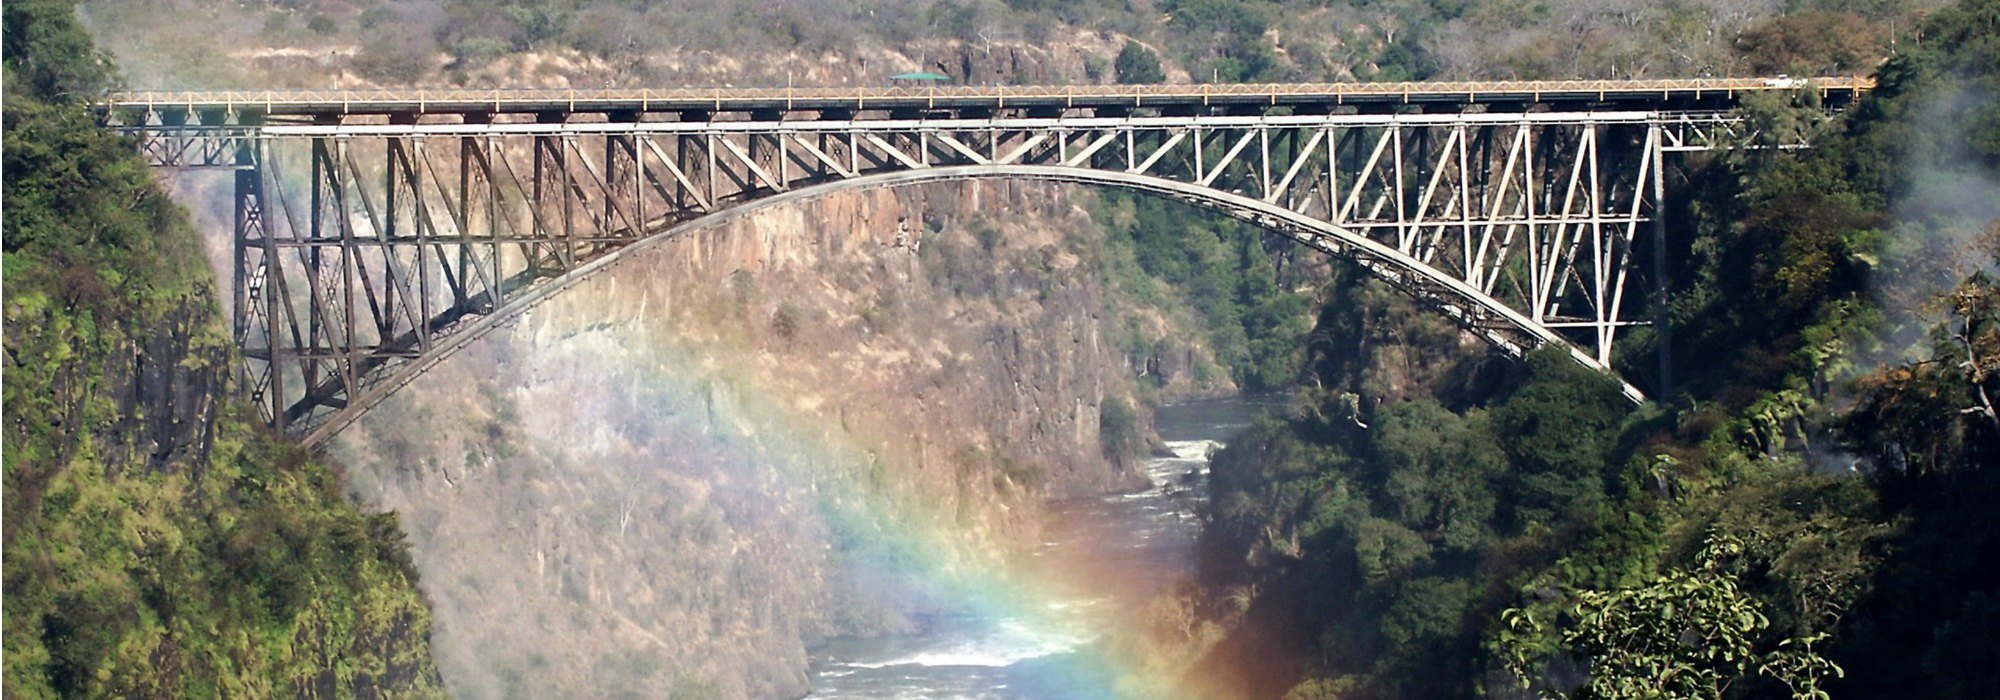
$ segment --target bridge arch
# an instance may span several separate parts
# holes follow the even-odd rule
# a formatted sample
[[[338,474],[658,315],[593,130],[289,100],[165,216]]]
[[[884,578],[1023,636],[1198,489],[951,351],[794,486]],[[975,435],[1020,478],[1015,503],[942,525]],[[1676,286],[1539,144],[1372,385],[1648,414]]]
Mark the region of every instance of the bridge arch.
[[[665,242],[711,230],[770,209],[815,200],[846,192],[959,181],[1000,180],[1045,182],[1124,190],[1170,199],[1217,212],[1285,236],[1320,253],[1360,264],[1365,270],[1438,311],[1508,355],[1516,357],[1548,344],[1564,348],[1575,362],[1618,380],[1624,395],[1636,402],[1646,400],[1643,393],[1577,344],[1480,289],[1405,252],[1359,232],[1255,197],[1159,176],[1055,165],[959,165],[884,172],[828,181],[748,199],[702,216],[672,223],[508,299],[507,303],[439,338],[420,358],[389,368],[385,375],[347,396],[340,408],[314,425],[301,438],[307,446],[318,446],[442,361],[495,330],[509,324],[555,296]]]

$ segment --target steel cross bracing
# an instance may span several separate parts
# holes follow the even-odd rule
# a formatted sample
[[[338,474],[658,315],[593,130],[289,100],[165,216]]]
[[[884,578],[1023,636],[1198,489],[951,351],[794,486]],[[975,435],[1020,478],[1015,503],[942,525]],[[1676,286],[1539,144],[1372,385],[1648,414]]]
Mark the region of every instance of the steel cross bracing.
[[[778,112],[677,114],[679,121],[654,121],[629,111],[592,118],[547,111],[522,119],[472,111],[447,122],[420,115],[326,116],[287,122],[255,112],[112,114],[156,166],[236,171],[234,330],[246,361],[243,384],[276,426],[318,443],[448,353],[640,244],[759,207],[843,189],[978,178],[1032,179],[1131,188],[1204,206],[1279,231],[1315,249],[1356,261],[1511,354],[1559,343],[1587,366],[1606,370],[1622,329],[1643,322],[1633,270],[1657,216],[1666,153],[1710,148],[1741,121],[1714,109],[1247,114],[1106,112],[821,112],[806,120]]]

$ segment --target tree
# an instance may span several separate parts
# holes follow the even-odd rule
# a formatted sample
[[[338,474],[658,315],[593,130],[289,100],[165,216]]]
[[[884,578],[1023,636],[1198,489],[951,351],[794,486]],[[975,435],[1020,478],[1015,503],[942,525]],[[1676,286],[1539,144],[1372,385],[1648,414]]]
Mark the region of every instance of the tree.
[[[1382,412],[1374,436],[1381,459],[1376,467],[1388,471],[1383,476],[1384,503],[1390,513],[1437,545],[1469,552],[1487,544],[1491,535],[1490,522],[1495,509],[1493,480],[1505,467],[1504,457],[1495,446],[1479,413],[1470,418],[1454,414],[1429,397],[1395,404]]]
[[[1140,453],[1144,446],[1145,436],[1141,433],[1140,418],[1127,401],[1120,396],[1106,396],[1100,405],[1099,426],[1099,436],[1104,457],[1122,463]]]
[[[4,49],[10,81],[22,81],[22,90],[52,101],[80,101],[112,87],[115,73],[108,61],[92,44],[88,36],[74,19],[75,4],[66,0],[19,0],[5,4]]]
[[[1872,22],[1856,13],[1807,11],[1769,19],[1743,32],[1737,39],[1736,48],[1749,61],[1753,75],[1772,75],[1789,72],[1794,75],[1838,75],[1870,67],[1870,63],[1879,57],[1883,45],[1887,43],[1887,26]]]
[[[1115,59],[1114,68],[1117,82],[1121,84],[1155,84],[1163,82],[1166,77],[1158,56],[1151,50],[1135,41],[1128,41]]]
[[[1609,378],[1574,363],[1561,348],[1543,348],[1527,356],[1529,380],[1491,412],[1493,430],[1514,465],[1504,499],[1512,510],[1512,525],[1518,528],[1588,515],[1604,500],[1603,480],[1607,469],[1611,439],[1631,407]]]
[[[1743,551],[1743,543],[1727,535],[1710,535],[1693,569],[1670,572],[1643,586],[1613,591],[1582,591],[1572,609],[1573,625],[1561,631],[1559,651],[1587,659],[1590,679],[1570,696],[1544,686],[1543,697],[1611,700],[1720,698],[1731,683],[1753,675],[1769,677],[1790,688],[1793,699],[1808,700],[1828,697],[1819,685],[1826,677],[1844,674],[1841,668],[1812,649],[1825,635],[1786,639],[1766,653],[1757,653],[1758,642],[1770,623],[1761,606],[1743,587],[1729,563]],[[1525,687],[1537,680],[1551,650],[1532,641],[1544,637],[1550,629],[1532,610],[1512,609],[1504,611],[1499,653]]]
[[[1989,465],[2000,452],[2000,411],[1996,411],[1996,401],[2000,401],[2000,281],[1984,271],[1976,271],[1940,300],[1948,315],[1933,329],[1929,359],[1880,369],[1859,381],[1864,398],[1846,420],[1855,446],[1872,453],[1883,478],[1922,478]],[[1984,233],[1991,260],[2000,261],[2000,222]]]

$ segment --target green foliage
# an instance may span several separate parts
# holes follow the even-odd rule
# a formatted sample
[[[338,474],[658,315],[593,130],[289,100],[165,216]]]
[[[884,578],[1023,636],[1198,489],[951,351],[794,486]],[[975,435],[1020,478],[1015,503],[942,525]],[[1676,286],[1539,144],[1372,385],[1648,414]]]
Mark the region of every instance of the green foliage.
[[[1811,141],[1809,152],[1764,148],[1693,164],[1668,246],[1690,268],[1672,297],[1679,403],[1633,412],[1610,384],[1550,350],[1531,354],[1522,371],[1493,374],[1458,354],[1454,332],[1430,333],[1391,297],[1338,275],[1311,341],[1309,375],[1320,388],[1303,393],[1289,423],[1257,427],[1217,458],[1205,555],[1211,582],[1263,591],[1250,609],[1308,630],[1295,697],[1465,697],[1510,691],[1480,687],[1480,673],[1510,666],[1543,695],[1583,698],[1982,697],[2000,669],[2000,535],[1989,510],[2000,489],[2000,425],[1990,399],[2000,392],[2000,230],[1992,183],[2000,163],[2000,1],[1972,0],[1939,12],[1920,47],[1881,66],[1881,88],[1838,122],[1819,118],[1811,93],[1746,101],[1744,115],[1761,146]],[[1851,18],[1820,28],[1808,14],[1751,37],[1760,61],[1840,61],[1873,38],[1837,35]],[[1878,8],[1828,8],[1875,18]]]
[[[788,340],[793,339],[799,331],[803,322],[802,311],[793,303],[787,301],[781,303],[773,313],[771,324],[771,330],[781,338]]]
[[[1276,82],[1288,79],[1289,70],[1265,35],[1280,15],[1281,9],[1275,4],[1258,0],[1174,0],[1160,5],[1171,19],[1186,65],[1191,65],[1196,81],[1235,82]]]
[[[1460,417],[1433,400],[1421,399],[1389,406],[1377,418],[1375,443],[1381,456],[1382,505],[1401,522],[1429,535],[1441,548],[1459,552],[1474,552],[1491,541],[1496,507],[1494,487],[1507,467],[1506,457],[1496,446],[1484,414],[1476,412]]]
[[[1374,69],[1365,76],[1370,80],[1388,82],[1427,80],[1439,71],[1439,65],[1426,49],[1413,39],[1406,37],[1389,44],[1375,60]]]
[[[1204,327],[1208,348],[1240,387],[1257,392],[1289,386],[1298,376],[1308,324],[1308,299],[1288,289],[1274,256],[1294,253],[1292,242],[1219,214],[1160,199],[1108,192],[1102,194],[1096,218],[1107,227],[1110,269],[1105,271],[1115,288],[1151,305],[1167,302],[1169,295],[1193,310]],[[1135,263],[1129,267],[1118,266],[1125,259]]]
[[[1506,500],[1513,514],[1507,520],[1516,530],[1554,522],[1566,514],[1589,513],[1604,504],[1607,465],[1614,464],[1610,457],[1611,442],[1630,406],[1613,382],[1578,365],[1562,349],[1548,348],[1531,353],[1527,359],[1532,378],[1493,410],[1491,421],[1515,469]]]
[[[1993,464],[2000,455],[2000,419],[1996,419],[1994,397],[2000,394],[2000,284],[1981,271],[1948,294],[1949,311],[1945,320],[1932,332],[1930,361],[1891,368],[1862,380],[1867,399],[1848,416],[1848,428],[1861,444],[1874,447],[1876,462],[1885,468],[1885,477],[1919,479]]]
[[[1123,397],[1112,396],[1104,398],[1100,408],[1099,425],[1099,437],[1104,456],[1118,462],[1125,462],[1138,455],[1144,447],[1144,437],[1138,415]]]
[[[457,67],[468,67],[482,65],[506,54],[509,50],[508,45],[502,41],[491,37],[476,36],[463,39],[452,46],[450,52]]]
[[[1135,41],[1128,41],[1115,59],[1114,66],[1116,81],[1120,84],[1151,84],[1164,82],[1166,77],[1158,56],[1150,49]]]
[[[1889,542],[1894,546],[1850,615],[1859,620],[1831,639],[1832,650],[1854,674],[1838,689],[1863,696],[1923,689],[1912,697],[1973,698],[1991,691],[2000,659],[2000,528],[1991,517],[1991,504],[2000,491],[2000,419],[1996,419],[1993,397],[2000,396],[2000,282],[1984,272],[1975,272],[1943,296],[1945,312],[1930,334],[1927,359],[1884,367],[1863,378],[1857,385],[1862,399],[1843,422],[1850,446],[1873,458],[1871,475],[1892,513],[1907,521]],[[2000,264],[2000,235],[1988,230],[1989,259]]]
[[[1218,455],[1212,469],[1210,509],[1202,543],[1212,583],[1248,578],[1268,592],[1260,603],[1282,610],[1272,614],[1315,632],[1310,675],[1294,692],[1309,697],[1334,683],[1370,697],[1459,697],[1470,691],[1483,612],[1493,610],[1485,591],[1523,566],[1510,552],[1530,541],[1592,525],[1609,497],[1602,464],[1620,435],[1629,406],[1609,380],[1584,369],[1559,352],[1539,352],[1491,397],[1494,408],[1452,410],[1433,396],[1416,396],[1364,410],[1349,392],[1309,392],[1299,397],[1295,422],[1259,424]],[[1329,314],[1323,324],[1356,317]]]
[[[115,72],[75,20],[75,3],[64,0],[25,0],[6,4],[4,8],[4,45],[9,89],[54,102],[74,102],[91,98],[113,86]]]
[[[1500,654],[1525,686],[1538,676],[1534,669],[1554,652],[1574,654],[1588,661],[1589,681],[1569,694],[1544,687],[1543,697],[1610,700],[1722,698],[1726,688],[1753,673],[1770,676],[1787,686],[1796,700],[1818,700],[1829,697],[1821,687],[1823,679],[1844,674],[1840,667],[1816,653],[1812,647],[1822,635],[1784,640],[1768,651],[1759,651],[1760,639],[1771,624],[1757,600],[1745,592],[1730,563],[1743,552],[1742,543],[1728,536],[1712,536],[1697,556],[1693,569],[1671,572],[1643,586],[1609,591],[1581,591],[1571,613],[1574,621],[1561,630],[1561,646],[1554,648],[1531,641],[1547,633],[1547,624],[1528,610],[1515,609],[1502,612],[1506,627],[1500,638]]]
[[[98,127],[78,100],[110,82],[66,1],[7,3],[5,129],[5,407],[4,691],[9,697],[434,696],[441,692],[428,652],[429,613],[418,594],[405,538],[392,515],[365,515],[344,501],[335,474],[242,415],[223,379],[231,348],[219,322],[200,242],[148,175],[128,142]]]
[[[1161,4],[1160,9],[1172,17],[1174,22],[1191,34],[1212,33],[1221,41],[1239,44],[1252,43],[1264,34],[1272,23],[1271,4],[1236,0],[1170,0]]]
[[[1744,102],[1745,118],[1758,126],[1751,145],[1765,148],[1737,150],[1742,159],[1726,163],[1735,172],[1713,172],[1695,183],[1697,201],[1722,202],[1690,211],[1695,230],[1686,252],[1694,264],[1685,290],[1676,294],[1671,321],[1680,347],[1730,347],[1742,349],[1732,362],[1714,362],[1700,354],[1678,354],[1675,370],[1689,394],[1715,396],[1737,410],[1757,400],[1760,392],[1783,388],[1788,374],[1824,367],[1831,358],[1820,350],[1853,336],[1870,315],[1856,313],[1877,265],[1886,217],[1870,208],[1871,196],[1853,186],[1837,159],[1852,153],[1847,141],[1808,106],[1778,96]],[[1800,160],[1768,146],[1804,142],[1817,144],[1813,154]]]
[[[481,38],[500,43],[513,50],[526,50],[546,48],[548,44],[565,34],[573,20],[575,4],[558,0],[504,0],[500,2],[474,2],[466,0],[456,0],[444,4],[445,15],[450,21],[440,28],[437,39],[444,46],[456,46],[469,39]]]
[[[943,35],[967,40],[974,39],[979,28],[979,7],[977,3],[969,2],[960,3],[954,0],[942,0],[933,4],[926,10],[925,15],[930,26]]]

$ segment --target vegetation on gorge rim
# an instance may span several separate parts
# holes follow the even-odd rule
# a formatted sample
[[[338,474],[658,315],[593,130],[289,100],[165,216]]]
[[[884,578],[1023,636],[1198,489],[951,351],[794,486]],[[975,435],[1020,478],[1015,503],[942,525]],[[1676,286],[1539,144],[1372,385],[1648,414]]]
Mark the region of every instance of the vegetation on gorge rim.
[[[1880,89],[1842,119],[1825,124],[1785,105],[1751,104],[1745,111],[1765,133],[1812,129],[1816,148],[1800,156],[1753,150],[1692,163],[1680,174],[1692,194],[1673,205],[1670,247],[1689,266],[1671,297],[1678,391],[1666,408],[1623,406],[1611,386],[1547,350],[1514,367],[1465,350],[1459,335],[1349,271],[1312,334],[1309,383],[1288,417],[1264,421],[1217,458],[1203,549],[1210,652],[1193,674],[1233,676],[1251,695],[1299,698],[1981,697],[2000,678],[2000,526],[1984,513],[2000,490],[2000,427],[1990,398],[2000,394],[2000,213],[1992,205],[2000,148],[2000,2],[1971,0],[1931,18],[1926,43],[1883,64]],[[1649,377],[1656,335],[1640,331],[1619,361],[1628,376]]]
[[[759,2],[548,0],[289,0],[250,4],[167,0],[175,15],[165,18],[159,2],[82,0],[87,21],[122,55],[147,57],[129,67],[142,88],[356,85],[586,86],[878,84],[904,69],[939,70],[969,84],[1587,78],[1849,74],[1867,72],[1888,47],[1925,42],[1921,18],[1945,0],[1829,0],[1710,2],[1606,2],[1598,0],[1177,0],[1126,2],[1114,0],[788,0]],[[222,61],[207,48],[222,42],[241,53]]]
[[[4,691],[9,697],[434,696],[442,692],[428,652],[429,619],[394,515],[361,513],[345,501],[334,472],[266,430],[225,384],[232,346],[221,324],[200,243],[125,140],[98,127],[83,102],[110,85],[111,68],[81,31],[68,0],[22,0],[5,5],[5,603]]]
[[[1108,191],[1099,193],[1094,219],[1106,228],[1107,242],[1102,271],[1130,308],[1176,307],[1189,309],[1203,337],[1189,340],[1206,350],[1187,367],[1197,388],[1232,387],[1254,393],[1288,388],[1299,376],[1310,316],[1311,297],[1297,290],[1318,281],[1323,274],[1312,255],[1281,235],[1269,233],[1253,225],[1166,200]],[[1164,346],[1175,339],[1150,337],[1127,318],[1127,331],[1118,341],[1130,357],[1149,358],[1152,365],[1138,369],[1158,384],[1170,379],[1157,364],[1174,349]]]

